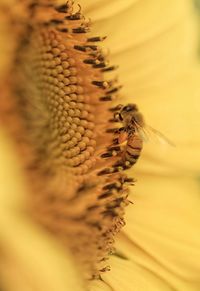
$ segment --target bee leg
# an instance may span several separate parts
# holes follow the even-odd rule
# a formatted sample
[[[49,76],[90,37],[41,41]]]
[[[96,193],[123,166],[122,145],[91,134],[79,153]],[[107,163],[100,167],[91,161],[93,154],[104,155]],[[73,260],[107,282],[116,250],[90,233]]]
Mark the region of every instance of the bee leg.
[[[108,146],[108,151],[112,152],[116,151],[114,152],[120,152],[121,151],[121,147],[119,146],[110,146],[109,148]]]
[[[116,127],[114,128],[110,128],[105,131],[108,133],[110,133],[119,134],[119,133],[124,131],[125,129],[125,127],[118,128]]]
[[[107,152],[103,154],[102,153],[101,158],[108,158],[113,156],[112,152]]]
[[[126,141],[127,141],[128,137],[128,133],[126,132],[125,127],[124,129],[119,131],[118,143],[120,144]]]

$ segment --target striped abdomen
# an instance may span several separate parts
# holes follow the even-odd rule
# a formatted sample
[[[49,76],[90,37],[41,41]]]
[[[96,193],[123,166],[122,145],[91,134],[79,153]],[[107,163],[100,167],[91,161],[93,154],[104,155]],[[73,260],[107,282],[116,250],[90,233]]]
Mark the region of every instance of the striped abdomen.
[[[137,134],[134,134],[128,137],[128,138],[126,147],[124,152],[124,156],[123,158],[125,163],[127,167],[130,167],[134,165],[137,161],[141,153],[142,148],[143,146],[143,142],[141,137]]]

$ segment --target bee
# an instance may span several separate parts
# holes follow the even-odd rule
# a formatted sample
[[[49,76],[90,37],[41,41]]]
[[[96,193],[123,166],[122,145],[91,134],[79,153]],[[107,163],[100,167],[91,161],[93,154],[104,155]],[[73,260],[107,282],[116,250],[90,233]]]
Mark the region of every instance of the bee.
[[[122,144],[125,143],[125,147],[122,153],[122,160],[118,162],[113,166],[118,167],[122,167],[123,170],[128,169],[134,165],[137,161],[141,154],[143,146],[143,141],[148,140],[148,136],[152,133],[166,142],[171,145],[174,145],[167,138],[158,131],[149,126],[147,126],[144,120],[143,116],[139,110],[136,104],[130,104],[124,105],[120,105],[110,110],[115,112],[114,115],[114,121],[121,122],[123,126],[118,130],[119,135],[117,141],[118,144]]]
[[[134,104],[129,104],[124,106],[119,104],[113,111],[118,111],[114,113],[114,119],[119,122],[124,126],[119,129],[118,144],[122,144],[126,142],[125,148],[122,154],[122,160],[118,162],[114,166],[120,167],[120,165],[123,169],[127,169],[135,164],[140,156],[143,146],[143,139],[141,135],[142,130],[145,124],[144,119],[142,115],[139,111],[137,106]]]

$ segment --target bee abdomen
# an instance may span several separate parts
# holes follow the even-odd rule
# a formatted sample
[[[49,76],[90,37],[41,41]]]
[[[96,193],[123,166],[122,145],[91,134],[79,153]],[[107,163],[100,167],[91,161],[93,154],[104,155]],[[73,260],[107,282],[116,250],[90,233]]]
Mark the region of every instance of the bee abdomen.
[[[135,153],[134,154],[129,152],[128,150],[125,155],[125,160],[130,162],[134,164],[135,163],[136,163],[140,155],[141,154]]]
[[[127,148],[125,154],[125,159],[130,161],[132,160],[134,161],[135,160],[136,162],[139,157],[141,152],[141,148],[135,148],[132,146],[131,145],[127,145]]]

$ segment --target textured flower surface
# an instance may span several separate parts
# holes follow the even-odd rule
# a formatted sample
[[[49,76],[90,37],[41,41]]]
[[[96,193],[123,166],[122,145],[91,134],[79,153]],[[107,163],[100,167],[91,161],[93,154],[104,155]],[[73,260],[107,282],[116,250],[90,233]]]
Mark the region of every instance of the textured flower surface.
[[[1,84],[1,96],[0,191],[0,240],[1,250],[0,271],[1,275],[0,288],[4,290],[131,290],[181,290],[200,290],[200,237],[199,156],[198,151],[200,139],[199,80],[200,71],[197,57],[198,33],[196,16],[192,0],[161,1],[151,0],[106,1],[102,0],[80,0],[81,10],[77,6],[73,9],[71,0],[65,5],[56,4],[56,9],[47,1],[38,1],[41,5],[27,1],[16,4],[14,0],[1,2],[1,61],[0,66]],[[112,165],[120,162],[121,154],[116,147],[109,151],[113,136],[112,108],[118,104],[136,103],[145,117],[146,122],[171,139],[175,146],[171,146],[158,134],[148,138],[140,159],[127,173]],[[104,47],[109,48],[110,52],[104,52],[97,44],[99,40],[104,40]],[[92,19],[92,35],[87,35],[90,24],[81,14]],[[126,208],[125,220],[127,225],[120,231],[124,223],[124,210],[130,199],[133,203]],[[136,185],[130,189],[130,176],[136,178]],[[120,86],[116,78],[117,73],[124,88],[119,92]],[[119,65],[118,72],[113,71],[113,64]],[[106,153],[106,159],[99,158]],[[109,55],[110,64],[106,63]],[[129,200],[127,195],[130,190]]]

